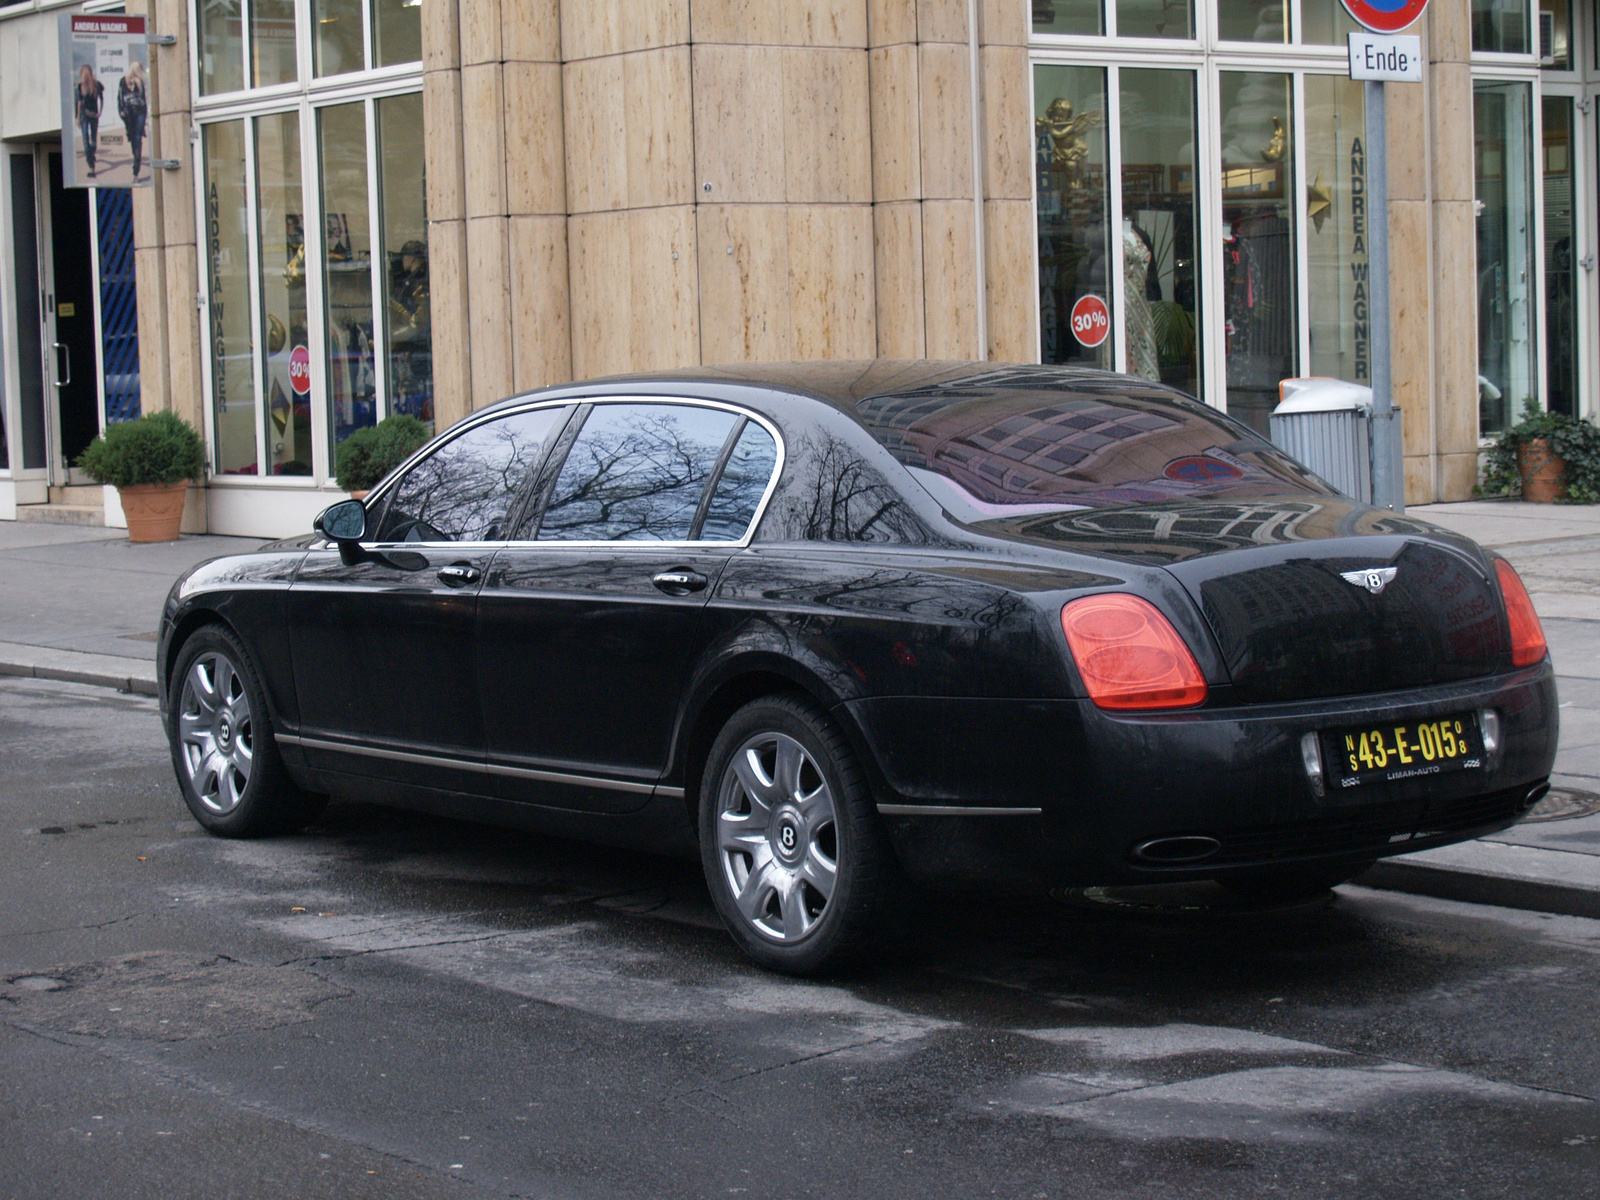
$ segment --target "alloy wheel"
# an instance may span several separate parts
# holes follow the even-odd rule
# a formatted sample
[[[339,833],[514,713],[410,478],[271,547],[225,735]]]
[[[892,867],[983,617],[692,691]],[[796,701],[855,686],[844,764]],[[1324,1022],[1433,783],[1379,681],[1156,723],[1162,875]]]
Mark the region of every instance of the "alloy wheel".
[[[194,659],[184,679],[178,710],[178,732],[182,763],[193,793],[208,810],[220,815],[236,809],[250,780],[254,757],[252,713],[244,681],[232,662],[221,653],[207,652]]]
[[[745,741],[730,759],[719,786],[717,810],[718,855],[736,910],[751,927],[768,940],[789,945],[807,936],[821,921],[834,894],[838,873],[838,834],[833,793],[819,767],[799,741],[782,733],[764,732]]]

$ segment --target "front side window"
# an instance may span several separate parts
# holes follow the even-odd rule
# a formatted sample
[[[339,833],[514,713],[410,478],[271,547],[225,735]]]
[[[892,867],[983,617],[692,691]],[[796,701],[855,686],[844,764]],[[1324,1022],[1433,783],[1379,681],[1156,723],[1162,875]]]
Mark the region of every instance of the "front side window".
[[[474,426],[446,443],[411,468],[391,493],[375,540],[382,542],[484,542],[500,540],[510,535],[508,523],[526,484],[549,444],[565,422],[569,409],[557,406],[513,414]]]
[[[538,535],[540,540],[589,541],[690,541],[703,494],[730,434],[741,419],[735,413],[686,405],[617,403],[595,405],[570,449],[546,507]]]

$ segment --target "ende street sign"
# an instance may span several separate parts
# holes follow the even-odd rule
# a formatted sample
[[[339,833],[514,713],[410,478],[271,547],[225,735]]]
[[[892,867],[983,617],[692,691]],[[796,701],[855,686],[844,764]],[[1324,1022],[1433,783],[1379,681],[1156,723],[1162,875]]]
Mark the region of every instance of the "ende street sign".
[[[1344,7],[1354,19],[1368,29],[1378,33],[1388,34],[1397,33],[1419,19],[1427,6],[1428,0],[1342,0]]]
[[[1421,39],[1415,35],[1389,36],[1351,31],[1348,36],[1350,78],[1358,80],[1422,82]]]

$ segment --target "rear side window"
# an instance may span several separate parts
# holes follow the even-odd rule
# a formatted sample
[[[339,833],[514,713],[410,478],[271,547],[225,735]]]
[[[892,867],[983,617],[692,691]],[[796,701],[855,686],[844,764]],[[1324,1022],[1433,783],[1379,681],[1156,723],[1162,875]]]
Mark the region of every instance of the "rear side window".
[[[1066,377],[1058,389],[1039,382],[1035,373],[1026,383],[997,377],[990,391],[968,377],[957,392],[938,389],[862,401],[858,411],[874,434],[955,517],[970,522],[1047,512],[1204,498],[1335,494],[1332,489],[1245,426],[1195,401],[1149,388]]]
[[[747,421],[714,488],[699,538],[708,541],[739,541],[744,537],[756,513],[776,466],[777,448],[772,435],[755,421]]]
[[[505,539],[512,509],[549,443],[559,432],[571,410],[562,406],[516,413],[480,424],[449,440],[409,470],[394,490],[378,527],[377,542],[485,542]]]
[[[648,403],[596,404],[573,444],[557,479],[540,525],[538,540],[595,541],[688,541],[704,492],[730,433],[741,418],[732,412],[687,405]]]

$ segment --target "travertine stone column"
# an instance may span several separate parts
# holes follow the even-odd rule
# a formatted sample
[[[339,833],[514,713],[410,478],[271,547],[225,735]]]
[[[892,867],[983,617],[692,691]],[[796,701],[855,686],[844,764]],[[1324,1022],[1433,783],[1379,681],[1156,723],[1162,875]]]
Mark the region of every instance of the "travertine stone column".
[[[1035,235],[1032,199],[1033,178],[1030,70],[1026,42],[1028,28],[1024,6],[1014,0],[989,0],[980,6],[981,115],[984,138],[986,357],[1000,361],[1033,361],[1037,358],[1038,333],[1035,312]]]
[[[578,379],[622,371],[694,364],[700,361],[700,322],[694,225],[695,177],[688,0],[563,0],[561,7],[566,232],[570,283],[571,374]]]
[[[1471,42],[1469,0],[1435,0],[1428,9],[1429,47],[1430,162],[1433,238],[1432,269],[1433,294],[1440,299],[1432,311],[1433,383],[1437,454],[1436,501],[1469,499],[1477,479],[1477,376],[1475,159],[1473,137],[1474,110],[1470,65]]]
[[[870,357],[878,351],[877,320],[868,15],[866,0],[698,0],[692,7],[693,127],[701,361],[724,361]]]
[[[473,403],[464,163],[461,76],[461,15],[457,0],[430,0],[422,6],[424,129],[429,247],[430,301],[435,420],[437,429],[444,429],[472,411]]]
[[[979,358],[984,354],[979,335],[979,276],[976,210],[973,141],[974,84],[965,0],[917,0],[919,122],[922,183],[926,353],[931,358]]]
[[[1388,191],[1389,199],[1391,394],[1394,405],[1402,410],[1404,445],[1404,494],[1407,504],[1429,503],[1434,499],[1435,455],[1432,334],[1432,255],[1429,153],[1429,104],[1426,84],[1386,84]],[[1429,39],[1425,24],[1420,29],[1425,42]]]

